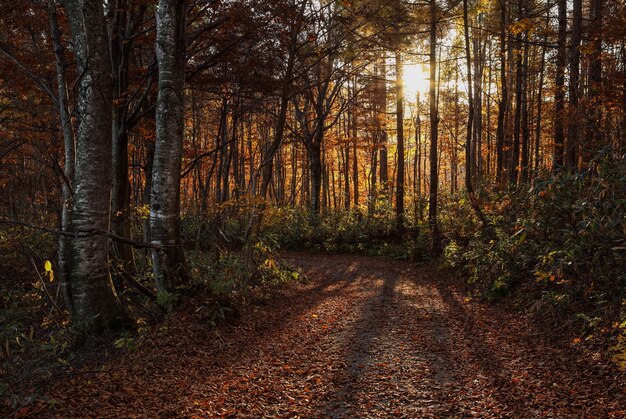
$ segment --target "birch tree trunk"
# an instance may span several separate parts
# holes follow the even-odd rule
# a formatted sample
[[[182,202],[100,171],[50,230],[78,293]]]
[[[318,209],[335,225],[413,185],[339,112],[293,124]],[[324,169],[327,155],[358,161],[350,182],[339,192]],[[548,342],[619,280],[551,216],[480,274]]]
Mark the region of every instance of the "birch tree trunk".
[[[71,297],[74,317],[84,329],[99,330],[118,324],[122,314],[111,279],[108,264],[108,238],[93,231],[105,231],[109,229],[111,175],[112,169],[112,80],[107,31],[102,2],[82,0],[64,0],[72,32],[77,64],[78,81],[76,98],[77,102],[78,123],[76,137],[76,158],[74,194],[72,216],[72,228],[77,237],[72,240],[70,276],[68,293]]]
[[[160,251],[153,251],[152,256],[156,285],[159,292],[172,292],[180,281],[188,280],[189,276],[181,236],[180,209],[180,179],[183,139],[184,135],[184,82],[185,46],[185,9],[184,0],[160,0],[156,12],[157,31],[156,50],[159,71],[158,92],[156,110],[156,136],[152,177],[150,223],[151,243],[162,247]]]

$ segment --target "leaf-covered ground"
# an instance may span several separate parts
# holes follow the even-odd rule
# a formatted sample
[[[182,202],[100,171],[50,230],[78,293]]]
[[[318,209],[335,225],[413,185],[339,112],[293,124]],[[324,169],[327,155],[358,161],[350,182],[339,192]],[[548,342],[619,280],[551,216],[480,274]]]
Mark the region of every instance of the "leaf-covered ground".
[[[246,312],[238,321],[212,328],[192,303],[155,330],[138,350],[130,351],[109,361],[102,370],[79,372],[50,387],[45,398],[29,410],[27,414],[72,417],[388,417],[624,417],[626,398],[623,376],[566,340],[554,340],[554,331],[541,329],[503,304],[484,303],[467,298],[461,283],[429,267],[417,267],[409,263],[366,257],[293,254],[287,257],[293,265],[302,267],[310,282],[279,290],[274,297]]]

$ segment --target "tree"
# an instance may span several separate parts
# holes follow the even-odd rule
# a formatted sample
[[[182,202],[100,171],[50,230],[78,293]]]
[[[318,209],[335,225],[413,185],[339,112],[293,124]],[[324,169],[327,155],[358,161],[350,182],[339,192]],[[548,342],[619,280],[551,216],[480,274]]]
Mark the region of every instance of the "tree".
[[[401,233],[404,228],[404,197],[405,175],[405,157],[404,134],[404,104],[402,60],[401,52],[397,49],[395,54],[396,72],[396,121],[397,143],[397,169],[396,192],[396,227]]]
[[[431,231],[433,249],[438,252],[440,245],[440,235],[437,217],[438,189],[439,184],[438,175],[438,127],[439,121],[438,108],[436,94],[437,44],[437,36],[438,8],[435,0],[430,0],[430,44],[429,48],[430,78],[429,98],[430,116],[430,134],[431,138],[430,149],[430,182],[429,209],[428,218]]]
[[[57,105],[63,137],[64,151],[64,165],[63,172],[64,180],[62,186],[62,205],[60,225],[62,232],[69,233],[71,224],[72,187],[74,183],[75,165],[75,158],[74,133],[70,116],[66,70],[67,66],[64,47],[62,43],[55,0],[48,0],[48,8],[51,36],[54,52],[57,77]],[[69,259],[70,241],[67,235],[59,235],[58,264],[59,275],[65,300],[70,304],[72,299],[69,284]]]
[[[181,236],[180,209],[180,179],[184,133],[185,39],[185,0],[160,0],[156,11],[157,25],[156,47],[158,66],[158,92],[156,108],[156,137],[152,175],[150,206],[150,225],[151,243],[161,249],[153,251],[152,260],[157,289],[161,292],[172,292],[181,281],[187,281],[189,277]]]
[[[504,145],[506,141],[506,124],[509,102],[507,72],[506,68],[507,36],[506,32],[507,28],[507,12],[505,0],[499,0],[500,14],[500,28],[499,37],[500,47],[499,51],[500,65],[500,83],[501,95],[498,105],[498,109],[496,135],[496,177],[501,184],[504,179],[505,158],[504,153]]]
[[[570,47],[569,100],[568,125],[568,135],[566,151],[566,163],[568,167],[573,168],[577,167],[577,153],[579,144],[579,117],[578,113],[579,97],[580,57],[581,34],[582,28],[582,0],[573,0],[572,27],[572,33]]]
[[[463,0],[464,41],[466,60],[468,99],[468,115],[466,132],[465,155],[465,168],[466,172],[465,177],[465,183],[468,194],[471,196],[474,192],[472,181],[472,161],[471,157],[472,143],[472,130],[474,119],[474,104],[472,79],[469,28],[468,7],[467,0]]]
[[[77,236],[72,240],[71,265],[69,271],[69,283],[70,307],[76,320],[87,328],[97,330],[119,324],[122,313],[112,284],[108,264],[108,238],[100,233],[108,230],[110,211],[109,202],[111,178],[112,80],[106,23],[101,1],[64,0],[72,33],[74,50],[76,55],[78,83],[77,88],[77,103],[78,123],[76,135],[76,161],[71,230]]]
[[[113,152],[112,159],[113,171],[111,200],[112,214],[112,230],[120,237],[131,238],[130,204],[131,194],[131,186],[129,176],[129,131],[139,120],[145,103],[150,95],[152,85],[153,73],[152,65],[148,67],[147,72],[143,81],[147,81],[145,91],[141,94],[140,90],[133,92],[130,74],[132,51],[135,46],[134,41],[139,31],[144,29],[141,27],[147,4],[136,4],[131,0],[119,0],[110,4],[110,13],[112,17],[109,30],[110,37],[109,41],[113,80],[113,119],[112,142]],[[133,253],[131,245],[118,243],[115,246],[115,254],[124,265],[123,270],[128,271],[132,270]],[[135,97],[134,108],[130,105]]]
[[[279,113],[274,133],[274,139],[267,152],[262,163],[262,179],[260,195],[266,199],[273,172],[273,168],[274,164],[273,159],[279,148],[282,145],[287,117],[289,101],[293,94],[292,90],[293,84],[293,76],[297,57],[298,43],[298,37],[300,33],[302,24],[302,18],[307,1],[302,1],[298,8],[294,3],[293,11],[296,13],[295,21],[290,29],[287,62],[285,73],[281,82],[280,95]]]
[[[306,149],[309,162],[309,167],[311,178],[311,189],[310,208],[313,214],[319,214],[322,207],[323,157],[322,151],[327,131],[336,124],[342,112],[346,109],[349,102],[344,100],[341,104],[341,91],[350,74],[343,69],[351,67],[346,60],[339,60],[345,34],[350,30],[344,26],[350,21],[340,19],[339,6],[327,6],[322,5],[321,9],[314,11],[322,17],[310,29],[312,42],[308,45],[311,50],[304,61],[302,75],[301,97],[294,97],[292,101],[296,118],[301,131],[301,137]],[[336,114],[332,114],[337,108],[341,109]]]
[[[566,26],[567,22],[566,9],[566,0],[557,0],[558,16],[558,39],[556,63],[555,88],[554,101],[555,101],[554,144],[554,168],[559,168],[563,166],[564,160],[564,145],[565,141],[564,134],[564,106],[565,96],[564,92],[565,80],[566,40]]]
[[[590,109],[588,109],[589,121],[588,128],[586,133],[585,148],[587,151],[585,157],[589,157],[590,152],[596,152],[603,145],[604,139],[599,124],[602,117],[602,107],[600,101],[600,97],[602,86],[602,58],[603,0],[590,0],[590,6],[589,19],[591,22],[590,28],[591,36],[591,52],[589,56],[589,97]],[[625,113],[624,119],[626,122],[626,111]],[[626,72],[626,65],[623,70]],[[626,76],[623,81],[626,83]]]
[[[512,187],[515,187],[517,183],[519,172],[520,144],[522,111],[524,91],[524,83],[523,52],[521,34],[517,33],[514,43],[515,55],[515,110],[514,115],[513,138],[512,150],[510,152],[508,172],[509,176],[509,182]],[[517,23],[523,22],[524,17],[524,0],[518,0],[517,7]]]

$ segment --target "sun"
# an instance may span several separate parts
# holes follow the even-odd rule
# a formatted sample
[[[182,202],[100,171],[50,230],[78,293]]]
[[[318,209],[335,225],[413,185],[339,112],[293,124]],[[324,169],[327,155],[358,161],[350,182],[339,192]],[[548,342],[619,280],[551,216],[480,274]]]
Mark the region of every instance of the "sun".
[[[423,97],[429,92],[429,75],[423,69],[422,65],[418,64],[408,64],[404,66],[403,78],[405,93],[405,98],[409,101],[414,101],[418,93]]]

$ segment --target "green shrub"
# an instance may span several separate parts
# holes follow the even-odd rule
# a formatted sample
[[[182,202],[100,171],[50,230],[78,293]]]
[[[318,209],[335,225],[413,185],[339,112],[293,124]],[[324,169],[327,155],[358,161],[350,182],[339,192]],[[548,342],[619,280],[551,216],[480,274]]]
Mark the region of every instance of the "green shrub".
[[[444,258],[450,266],[461,266],[469,272],[471,281],[496,294],[504,294],[521,284],[537,284],[537,289],[553,289],[571,294],[575,298],[612,295],[613,302],[620,301],[626,282],[626,161],[622,158],[603,156],[595,160],[585,172],[547,174],[536,179],[533,186],[507,194],[494,193],[488,201],[482,199],[495,236],[486,233],[476,226],[470,231],[464,230],[457,220],[467,217],[467,204],[460,202],[454,215],[454,205],[448,207],[449,215],[443,229],[453,238],[444,251]]]

